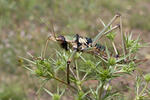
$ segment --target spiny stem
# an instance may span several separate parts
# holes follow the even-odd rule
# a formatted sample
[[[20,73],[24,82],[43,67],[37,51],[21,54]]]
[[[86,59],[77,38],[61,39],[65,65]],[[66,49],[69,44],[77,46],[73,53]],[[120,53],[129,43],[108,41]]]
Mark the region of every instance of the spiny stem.
[[[60,82],[69,87],[70,87],[76,91],[74,92],[78,92],[77,88],[76,88],[73,86],[67,83],[60,79],[56,77],[54,77],[52,78]],[[92,100],[90,96],[87,95],[86,97],[91,100]],[[81,90],[82,92],[82,89]]]
[[[78,78],[77,77],[72,69],[70,67],[70,70],[74,78]]]
[[[118,55],[118,51],[117,50],[114,42],[112,42],[113,47],[116,54],[117,55]]]
[[[71,85],[60,79],[56,77],[53,77],[54,79],[64,84],[65,85],[70,87],[76,91],[78,91],[75,87]]]
[[[99,90],[99,100],[103,100],[102,99],[103,88],[105,83],[103,82]]]
[[[77,64],[77,60],[75,60],[75,64],[76,70],[77,80],[81,81],[79,75],[80,77],[79,73],[79,69]],[[78,87],[80,91],[82,91],[81,84],[78,84]]]
[[[88,74],[87,72],[83,77],[81,81],[85,81],[84,80]]]
[[[144,92],[148,85],[147,81],[146,84],[142,90],[139,95],[141,96]]]
[[[79,69],[77,64],[77,60],[75,61],[76,71],[77,79],[80,80],[79,73]]]

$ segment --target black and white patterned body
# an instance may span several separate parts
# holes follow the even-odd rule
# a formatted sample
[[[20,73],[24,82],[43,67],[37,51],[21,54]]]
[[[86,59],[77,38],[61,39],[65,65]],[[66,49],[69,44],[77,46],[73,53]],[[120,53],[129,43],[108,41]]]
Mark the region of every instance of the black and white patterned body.
[[[105,51],[105,47],[100,44],[95,44],[93,47],[92,43],[93,43],[92,39],[87,37],[83,37],[77,34],[76,34],[74,39],[72,40],[67,40],[67,38],[61,35],[57,37],[57,41],[61,41],[60,42],[61,47],[65,49],[65,50],[69,50],[69,48],[74,49],[72,50],[77,50],[79,53],[79,51],[82,52],[89,48],[94,48],[95,51],[95,48],[97,52],[100,51]]]

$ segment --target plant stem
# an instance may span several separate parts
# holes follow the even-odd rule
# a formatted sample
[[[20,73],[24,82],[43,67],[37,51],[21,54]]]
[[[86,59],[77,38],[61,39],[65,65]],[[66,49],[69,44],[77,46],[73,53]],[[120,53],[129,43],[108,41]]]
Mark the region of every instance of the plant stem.
[[[147,81],[146,84],[142,90],[139,95],[141,96],[144,92],[148,85]]]
[[[74,92],[78,92],[77,88],[76,88],[73,86],[67,83],[60,79],[56,77],[54,77],[52,78],[60,82],[69,87],[70,87],[76,91]],[[92,100],[90,96],[85,96],[90,100]]]
[[[103,89],[105,82],[103,82],[99,90],[99,100],[102,100]]]
[[[76,91],[78,91],[75,87],[67,83],[60,79],[56,77],[54,77],[52,78],[64,84],[65,85],[70,87]]]
[[[80,77],[79,73],[79,70],[77,62],[77,60],[75,60],[75,64],[76,70],[77,80],[81,82],[79,75]],[[81,86],[81,84],[77,84],[79,89],[79,90],[83,92]]]
[[[145,91],[148,85],[147,81],[146,84],[140,93],[138,94],[138,89],[137,89],[137,93],[135,97],[134,100],[137,100],[137,97],[139,97],[142,96],[143,93],[144,93],[144,91]],[[137,88],[138,88],[138,87]]]
[[[116,54],[117,56],[118,54],[118,53],[114,42],[112,42],[113,47]]]

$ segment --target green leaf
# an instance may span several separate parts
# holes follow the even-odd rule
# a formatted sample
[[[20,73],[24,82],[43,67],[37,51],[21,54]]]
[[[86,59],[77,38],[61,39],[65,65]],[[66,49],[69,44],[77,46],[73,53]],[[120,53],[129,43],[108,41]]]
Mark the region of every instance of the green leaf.
[[[44,90],[45,91],[51,96],[53,96],[53,92],[52,94],[49,90],[48,91],[45,87]]]

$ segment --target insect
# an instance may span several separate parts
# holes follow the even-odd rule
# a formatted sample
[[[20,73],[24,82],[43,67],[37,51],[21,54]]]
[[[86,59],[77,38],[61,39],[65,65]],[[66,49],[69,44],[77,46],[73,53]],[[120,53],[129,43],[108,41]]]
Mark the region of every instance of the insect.
[[[54,28],[52,24],[52,33],[48,38],[44,49],[43,56],[45,56],[46,48],[47,50],[48,41],[50,40],[54,41],[59,42],[60,46],[64,49],[67,50],[72,49],[73,51],[73,52],[69,58],[66,63],[67,63],[67,83],[70,84],[69,74],[70,70],[69,67],[73,58],[77,51],[78,52],[88,52],[96,54],[103,55],[104,57],[105,47],[100,44],[97,43],[98,40],[104,35],[105,35],[118,28],[119,30],[120,28],[120,33],[122,29],[121,25],[122,27],[121,23],[122,24],[121,22],[110,29],[108,30],[109,27],[113,24],[116,19],[120,18],[120,22],[121,20],[121,16],[120,14],[116,14],[104,28],[103,30],[96,35],[94,39],[89,38],[87,37],[83,37],[78,34],[76,34],[74,39],[73,40],[69,40],[64,36],[61,35],[57,36],[56,35],[54,31]]]
[[[105,59],[105,47],[102,45],[97,43],[97,42],[102,36],[107,34],[116,29],[119,29],[122,37],[123,39],[122,27],[122,23],[121,16],[120,14],[116,14],[104,28],[105,29],[101,29],[103,30],[97,34],[94,39],[89,38],[87,37],[83,37],[78,34],[77,34],[73,37],[76,37],[72,40],[67,39],[66,37],[62,35],[56,36],[55,31],[54,33],[54,28],[52,25],[52,34],[48,37],[44,50],[43,56],[45,56],[46,49],[48,44],[49,39],[50,40],[54,41],[59,42],[60,46],[64,49],[67,50],[72,49],[73,52],[69,58],[66,63],[67,63],[67,83],[70,84],[69,74],[70,72],[70,65],[74,56],[76,53],[77,52],[85,52],[94,53],[94,54],[103,56]],[[114,23],[116,19],[120,18],[118,19],[120,19],[120,23],[116,25],[110,29],[108,30],[109,27]],[[124,48],[125,45],[122,40],[122,44]]]

